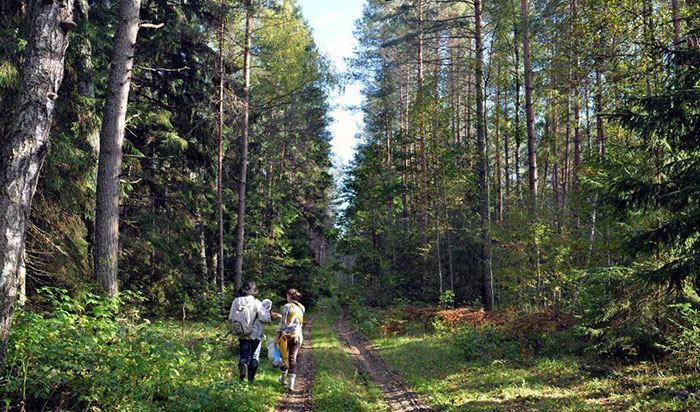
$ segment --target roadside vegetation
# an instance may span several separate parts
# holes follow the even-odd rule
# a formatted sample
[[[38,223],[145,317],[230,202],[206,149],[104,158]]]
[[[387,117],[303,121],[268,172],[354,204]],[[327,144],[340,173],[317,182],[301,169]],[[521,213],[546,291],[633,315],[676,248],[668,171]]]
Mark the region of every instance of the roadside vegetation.
[[[172,320],[150,321],[139,316],[137,300],[116,302],[92,296],[80,301],[70,298],[61,291],[48,289],[43,292],[51,299],[51,306],[41,313],[24,310],[18,311],[11,336],[7,375],[0,384],[0,393],[5,411],[184,411],[266,411],[272,409],[282,390],[277,380],[277,373],[267,367],[270,362],[264,361],[254,384],[239,381],[236,368],[238,348],[231,336],[227,336],[228,326],[221,321],[184,323]],[[115,305],[121,306],[118,315],[114,311]],[[264,350],[260,357],[266,357]]]
[[[692,371],[667,358],[630,358],[600,357],[591,351],[591,341],[582,334],[581,321],[572,322],[572,316],[549,310],[526,315],[504,311],[486,315],[482,310],[472,309],[445,310],[407,306],[385,310],[372,310],[351,304],[351,313],[358,328],[374,346],[437,410],[502,411],[536,410],[541,411],[665,411],[698,410],[700,403],[691,397],[700,387],[700,378]]]

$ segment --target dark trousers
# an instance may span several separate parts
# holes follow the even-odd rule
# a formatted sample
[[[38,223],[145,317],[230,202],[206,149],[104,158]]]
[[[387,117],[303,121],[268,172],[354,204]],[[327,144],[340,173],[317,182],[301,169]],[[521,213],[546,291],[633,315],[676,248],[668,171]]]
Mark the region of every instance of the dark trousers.
[[[298,353],[301,346],[299,337],[290,338],[292,337],[286,337],[287,341],[287,346],[289,363],[288,374],[296,374],[297,358]],[[284,371],[284,366],[281,370]]]
[[[240,357],[239,363],[245,363],[254,368],[258,366],[259,362],[259,357],[261,345],[261,340],[253,340],[239,339]]]

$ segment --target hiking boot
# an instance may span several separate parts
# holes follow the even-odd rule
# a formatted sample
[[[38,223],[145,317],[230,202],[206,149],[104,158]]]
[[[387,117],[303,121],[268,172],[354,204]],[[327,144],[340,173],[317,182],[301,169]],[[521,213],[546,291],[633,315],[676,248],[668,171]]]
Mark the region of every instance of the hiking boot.
[[[253,382],[258,368],[257,366],[249,366],[248,371],[248,380],[249,382]]]
[[[289,374],[289,378],[287,387],[290,391],[294,391],[296,389],[294,388],[295,382],[296,374]]]
[[[281,383],[284,387],[287,383],[287,371],[283,371],[279,379],[280,385]]]
[[[244,362],[239,362],[239,366],[238,364],[239,370],[239,377],[242,382],[245,378],[247,373],[248,364]]]

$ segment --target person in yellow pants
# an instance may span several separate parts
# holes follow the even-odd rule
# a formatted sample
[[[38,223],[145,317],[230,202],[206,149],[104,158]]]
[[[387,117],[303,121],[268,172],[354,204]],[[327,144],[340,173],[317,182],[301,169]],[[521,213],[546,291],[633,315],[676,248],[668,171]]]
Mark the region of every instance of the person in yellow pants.
[[[295,289],[289,289],[286,296],[287,302],[283,308],[279,326],[277,330],[277,335],[275,339],[275,343],[278,347],[284,363],[281,369],[282,373],[280,379],[280,383],[287,386],[288,390],[294,390],[296,377],[297,357],[298,352],[303,342],[303,337],[302,330],[305,307],[298,301],[301,297],[301,293]]]

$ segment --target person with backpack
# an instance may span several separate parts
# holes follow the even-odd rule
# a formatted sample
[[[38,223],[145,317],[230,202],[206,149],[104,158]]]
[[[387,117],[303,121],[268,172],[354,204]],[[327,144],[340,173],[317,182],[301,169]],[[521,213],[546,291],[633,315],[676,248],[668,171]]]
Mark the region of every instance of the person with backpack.
[[[282,374],[279,380],[282,385],[286,385],[289,390],[293,391],[295,385],[297,361],[297,355],[303,341],[302,327],[305,310],[304,306],[300,303],[301,293],[295,289],[289,289],[286,295],[287,303],[283,308],[279,326],[277,330],[277,335],[274,341],[278,347],[282,356],[284,363],[281,369]]]
[[[254,296],[259,292],[254,282],[245,282],[238,290],[232,303],[228,319],[231,323],[232,333],[239,338],[240,358],[238,366],[240,380],[243,381],[247,374],[249,382],[253,382],[259,365],[259,357],[264,327],[264,323],[271,323],[271,317],[280,317],[278,313],[271,312]]]

